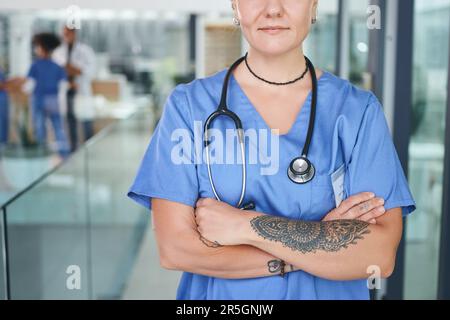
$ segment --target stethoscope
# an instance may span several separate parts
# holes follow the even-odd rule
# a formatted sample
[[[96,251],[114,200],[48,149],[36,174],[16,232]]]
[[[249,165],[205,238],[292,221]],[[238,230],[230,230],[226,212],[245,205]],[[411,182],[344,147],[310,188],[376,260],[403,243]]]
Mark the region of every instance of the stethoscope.
[[[234,123],[237,135],[241,153],[242,165],[242,184],[240,197],[236,207],[245,210],[252,210],[256,208],[254,202],[250,202],[243,205],[246,189],[246,174],[245,137],[241,119],[233,112],[228,109],[227,104],[227,96],[229,80],[233,71],[245,58],[245,56],[238,59],[229,69],[225,77],[223,85],[220,103],[216,111],[211,114],[207,119],[204,126],[203,138],[206,155],[206,161],[209,180],[215,197],[218,201],[222,201],[218,193],[212,176],[210,159],[209,146],[211,143],[209,135],[209,131],[213,123],[218,117],[223,116],[230,118]],[[294,158],[291,162],[287,170],[287,175],[292,182],[298,184],[305,184],[311,181],[315,175],[315,167],[308,158],[308,154],[313,134],[315,121],[317,100],[317,79],[314,66],[309,59],[305,57],[306,62],[312,78],[312,96],[310,117],[307,135],[303,150],[300,157]]]

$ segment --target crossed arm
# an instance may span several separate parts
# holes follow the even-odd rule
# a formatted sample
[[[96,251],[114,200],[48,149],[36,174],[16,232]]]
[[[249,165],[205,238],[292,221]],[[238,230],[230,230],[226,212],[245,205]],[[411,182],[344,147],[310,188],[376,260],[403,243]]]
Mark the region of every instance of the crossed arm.
[[[367,268],[374,265],[379,266],[382,277],[388,277],[393,271],[397,247],[402,233],[402,220],[400,208],[393,209],[377,219],[376,225],[356,220],[341,220],[318,222],[299,221],[270,216],[260,213],[246,213],[211,199],[203,199],[201,204],[194,208],[162,199],[153,199],[152,203],[155,227],[161,263],[164,268],[184,271],[216,277],[233,279],[271,276],[279,273],[281,260],[287,263],[286,272],[301,270],[320,277],[332,280],[344,280],[361,279],[367,277]]]
[[[341,220],[322,222],[313,222],[297,221],[257,214],[248,215],[249,224],[252,230],[245,233],[248,237],[245,242],[269,253],[275,254],[286,262],[296,265],[302,270],[314,275],[331,280],[347,280],[362,279],[368,276],[368,267],[375,266],[379,268],[382,277],[389,277],[394,269],[397,247],[401,237],[402,216],[400,207],[387,212],[387,214],[380,218],[377,224],[370,224],[356,220]]]
[[[258,248],[248,245],[216,246],[211,242],[201,237],[197,229],[193,208],[182,204],[155,198],[152,202],[154,224],[161,265],[164,269],[185,271],[220,278],[236,279],[245,278],[254,278],[274,275],[280,272],[280,259]]]

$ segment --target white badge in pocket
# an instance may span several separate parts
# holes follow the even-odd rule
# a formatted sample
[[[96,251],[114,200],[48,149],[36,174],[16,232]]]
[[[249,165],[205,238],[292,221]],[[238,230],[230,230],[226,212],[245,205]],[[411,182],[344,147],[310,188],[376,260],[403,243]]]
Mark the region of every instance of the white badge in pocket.
[[[335,171],[331,176],[332,184],[335,198],[336,208],[339,207],[342,202],[344,198],[344,186],[345,168],[345,164],[343,164],[340,168]]]

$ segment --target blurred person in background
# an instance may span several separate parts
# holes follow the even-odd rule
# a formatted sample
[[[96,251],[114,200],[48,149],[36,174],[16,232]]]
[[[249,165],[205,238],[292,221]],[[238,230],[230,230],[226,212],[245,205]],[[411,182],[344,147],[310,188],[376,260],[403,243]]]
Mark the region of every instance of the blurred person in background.
[[[9,120],[9,109],[7,93],[6,94],[7,84],[6,79],[3,71],[0,67],[0,151],[8,142]]]
[[[93,124],[93,116],[94,107],[91,100],[92,94],[91,82],[95,72],[95,53],[89,46],[78,41],[76,29],[71,29],[66,26],[63,29],[63,44],[56,49],[53,54],[53,58],[56,63],[65,68],[68,76],[68,82],[69,88],[67,92],[67,118],[68,122],[71,147],[72,152],[76,150],[78,146],[78,138],[77,117],[81,119],[85,141],[92,137],[94,133]]]
[[[31,100],[33,122],[35,138],[39,144],[44,145],[47,139],[46,120],[49,119],[52,124],[56,141],[58,146],[58,153],[65,159],[68,155],[70,150],[64,129],[58,96],[61,91],[65,91],[67,87],[66,81],[67,77],[65,70],[57,64],[51,60],[52,51],[60,45],[60,40],[56,35],[49,33],[41,33],[35,35],[33,39],[34,52],[37,57],[31,66],[22,87],[24,92],[28,93],[32,93]]]

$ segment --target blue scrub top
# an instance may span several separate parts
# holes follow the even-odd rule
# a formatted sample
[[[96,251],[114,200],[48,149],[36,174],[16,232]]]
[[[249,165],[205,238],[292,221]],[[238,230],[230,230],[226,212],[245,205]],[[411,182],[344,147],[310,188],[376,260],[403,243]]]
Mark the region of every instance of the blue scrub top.
[[[0,106],[4,106],[2,105],[6,104],[7,98],[7,94],[5,90],[0,89]],[[4,73],[0,67],[0,83],[6,81],[6,77],[5,77]]]
[[[7,92],[4,90],[0,89],[0,120],[3,116],[6,119],[8,119],[8,99]],[[0,69],[0,83],[2,83],[6,81],[6,78],[1,68]]]
[[[45,59],[37,58],[32,64],[28,73],[28,77],[35,80],[35,85],[33,93],[35,97],[40,97],[48,95],[57,95],[58,93],[59,83],[67,78],[65,70],[60,66],[54,62],[50,59]]]
[[[336,206],[330,174],[345,165],[346,170],[344,178],[344,198],[362,192],[370,191],[385,199],[385,210],[402,207],[404,217],[415,210],[415,204],[393,143],[381,105],[373,93],[360,89],[328,72],[324,72],[318,81],[318,103],[315,129],[308,157],[317,169],[313,181],[302,186],[292,183],[287,176],[287,169],[292,159],[299,156],[305,143],[310,114],[311,92],[308,97],[293,126],[287,134],[279,137],[279,171],[274,175],[261,175],[262,161],[247,165],[248,171],[246,201],[252,200],[256,201],[256,211],[278,216],[309,221],[319,221]],[[184,154],[187,164],[174,164],[171,160],[171,154],[179,141],[176,134],[172,136],[175,129],[186,129],[193,144],[203,132],[194,125],[194,121],[204,121],[218,107],[223,82],[227,69],[212,76],[177,86],[167,99],[162,116],[152,137],[128,196],[150,210],[150,198],[155,197],[170,200],[194,207],[198,198],[214,198],[209,181],[205,161],[197,165],[192,159],[200,160],[196,148]],[[366,279],[351,281],[334,281],[323,279],[302,271],[288,273],[284,278],[277,276],[235,280],[216,278],[187,272],[183,273],[177,292],[177,299],[265,299],[274,300],[293,299],[370,299]],[[230,80],[228,103],[228,108],[240,116],[245,130],[251,128],[266,131],[270,128],[251,103],[233,75]],[[215,183],[223,200],[235,205],[239,198],[241,185],[241,168],[239,164],[214,164],[212,168]],[[220,118],[213,127],[223,130],[234,127],[230,120]],[[246,143],[246,152],[258,146],[253,143]],[[268,152],[259,150],[262,157],[270,153],[271,143],[268,143]],[[269,133],[269,140],[274,137]]]

